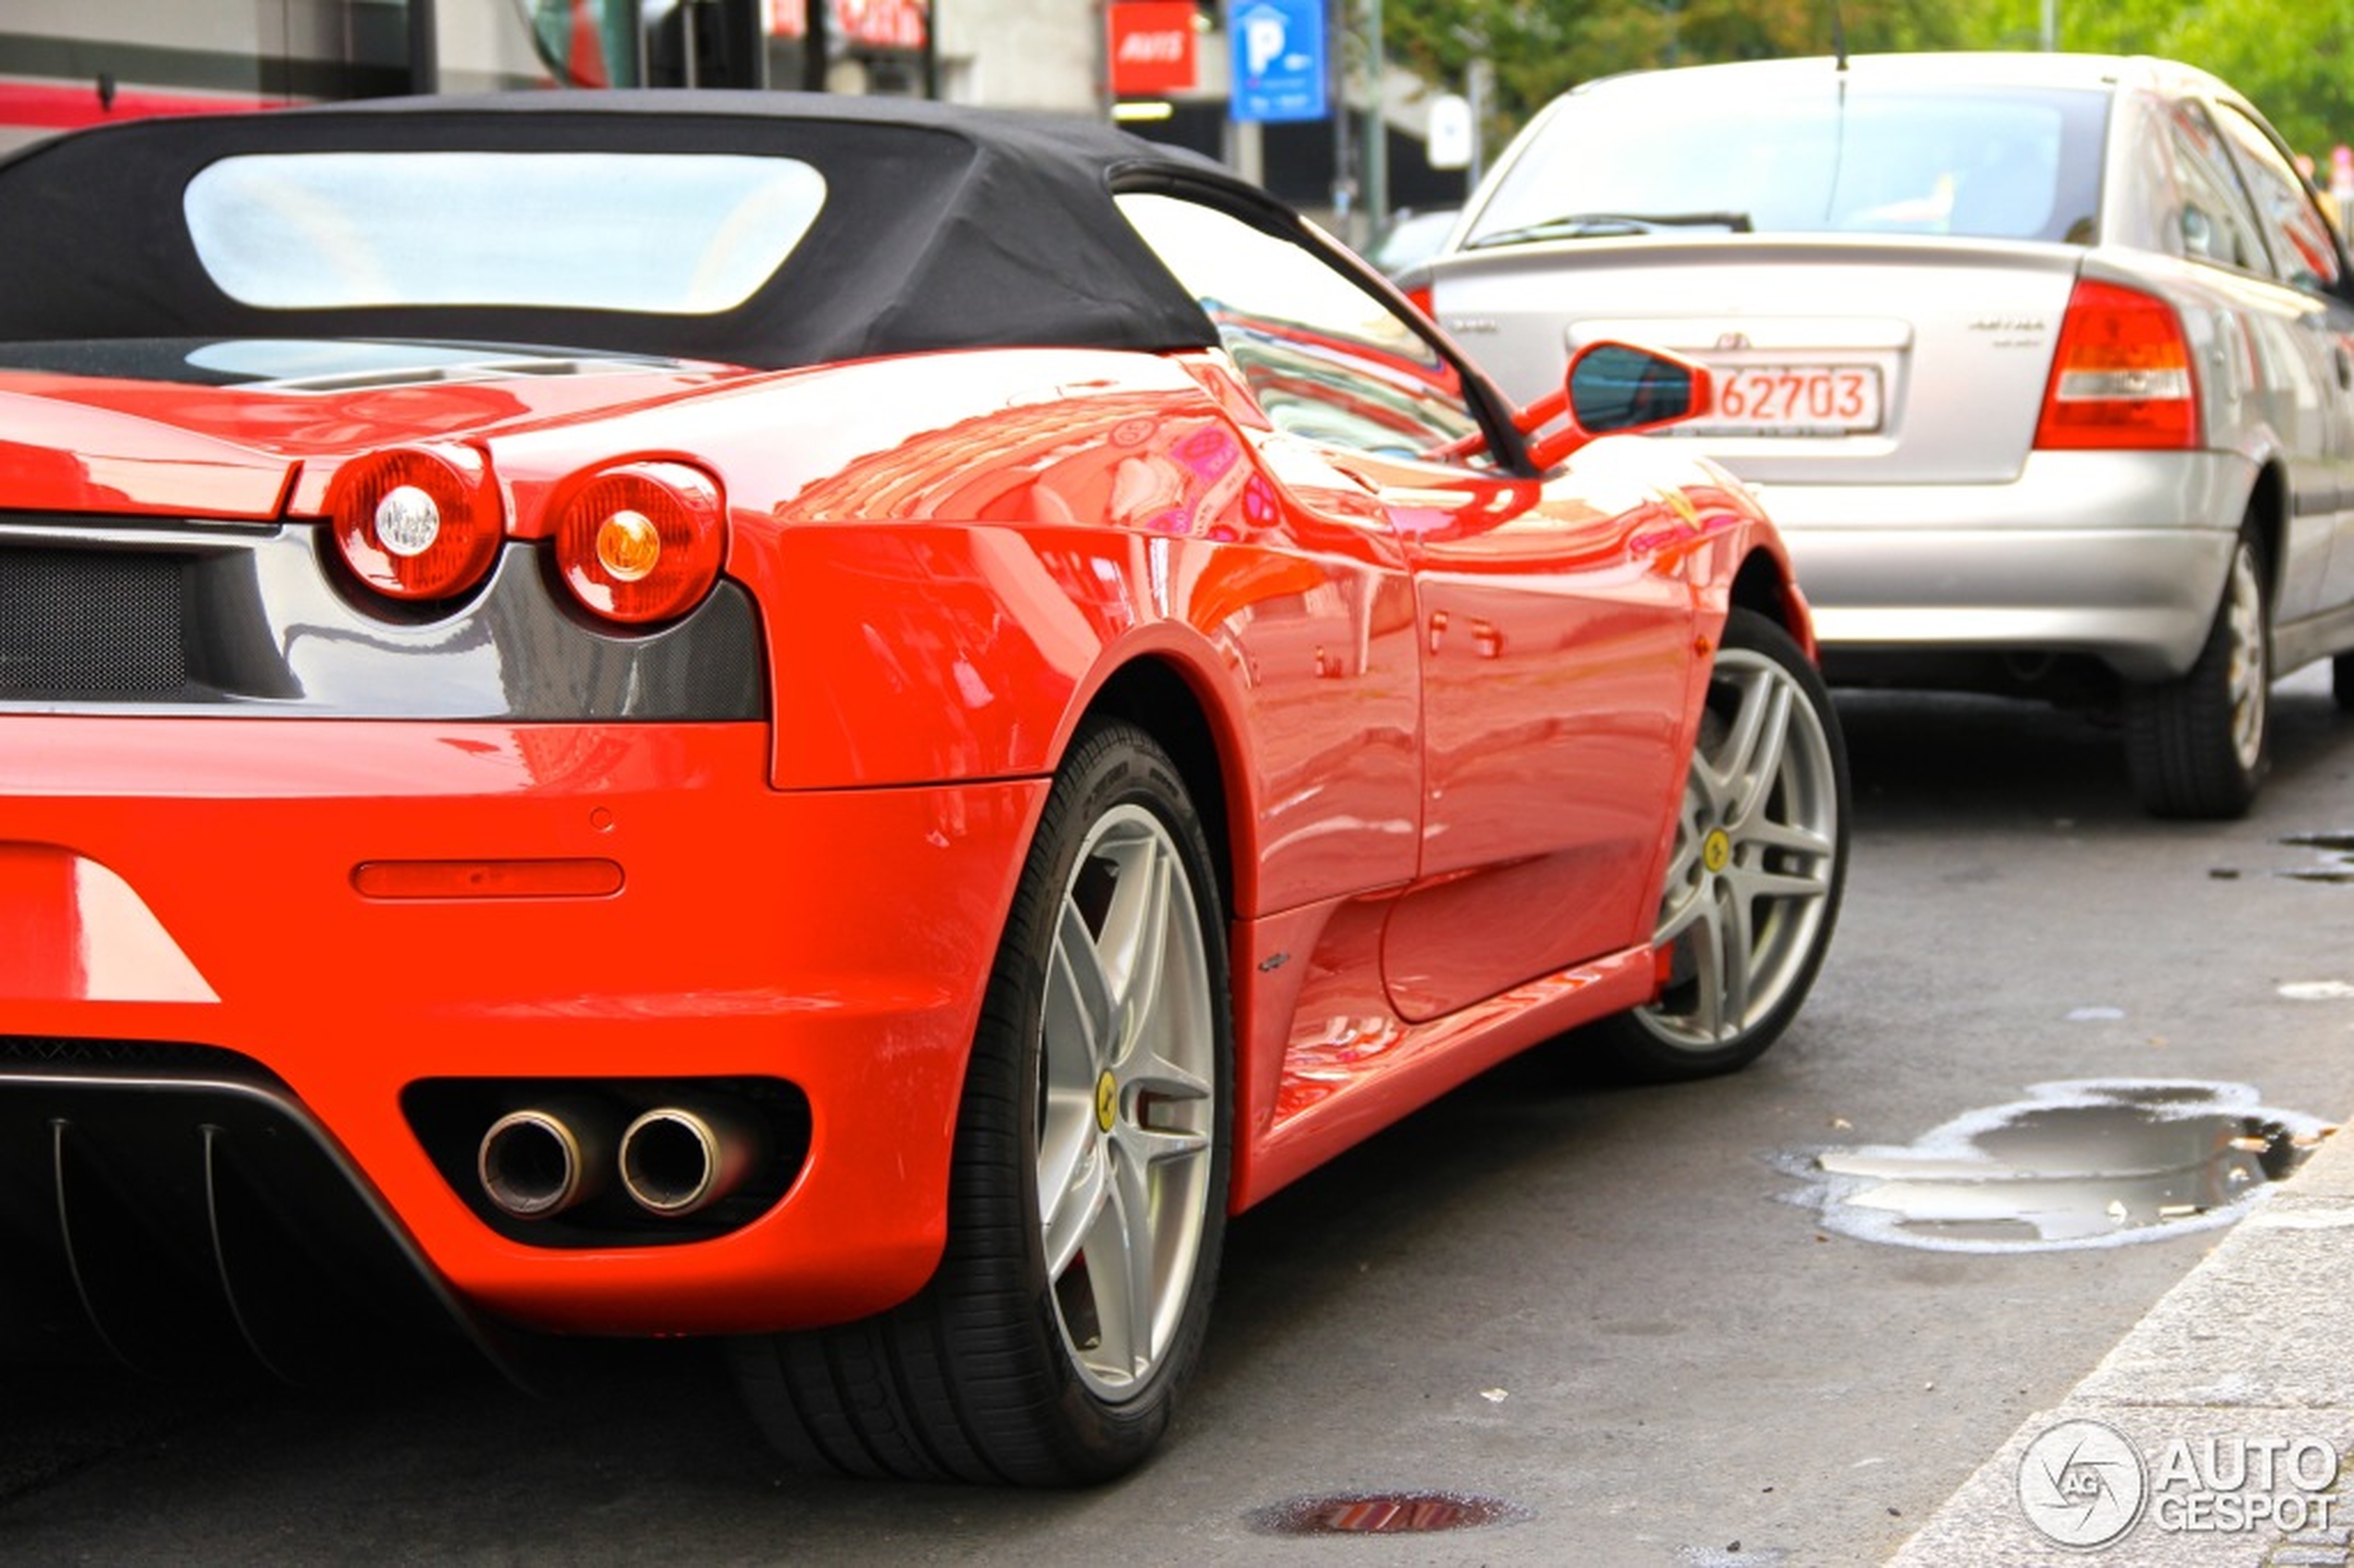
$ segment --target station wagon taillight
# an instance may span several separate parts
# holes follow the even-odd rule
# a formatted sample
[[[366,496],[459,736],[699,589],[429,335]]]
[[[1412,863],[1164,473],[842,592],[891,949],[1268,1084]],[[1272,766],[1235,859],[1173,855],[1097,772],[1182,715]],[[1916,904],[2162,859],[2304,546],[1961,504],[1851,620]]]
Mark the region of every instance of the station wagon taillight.
[[[2187,337],[2173,307],[2157,297],[2114,284],[2080,279],[2067,309],[2035,436],[2037,449],[2188,449],[2197,444],[2196,387]]]
[[[482,455],[470,448],[453,446],[391,449],[360,459],[337,472],[327,504],[338,553],[365,585],[392,598],[408,601],[441,601],[468,591],[484,578],[495,560],[504,531],[503,508]]]
[[[555,527],[556,556],[563,581],[583,606],[605,619],[636,626],[670,619],[696,606],[715,583],[725,555],[726,529],[719,490],[707,476],[682,464],[649,462],[620,466],[592,475],[560,506]]]

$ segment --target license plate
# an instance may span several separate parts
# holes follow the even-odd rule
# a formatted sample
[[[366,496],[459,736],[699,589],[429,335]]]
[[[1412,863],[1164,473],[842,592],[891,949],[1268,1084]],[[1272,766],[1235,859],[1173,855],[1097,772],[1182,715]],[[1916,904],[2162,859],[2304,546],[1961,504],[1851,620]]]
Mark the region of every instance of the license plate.
[[[1882,424],[1881,377],[1878,367],[1840,365],[1795,366],[1749,365],[1738,367],[1711,367],[1716,398],[1709,416],[1687,428],[1717,431],[1783,431],[1845,434],[1876,431]]]

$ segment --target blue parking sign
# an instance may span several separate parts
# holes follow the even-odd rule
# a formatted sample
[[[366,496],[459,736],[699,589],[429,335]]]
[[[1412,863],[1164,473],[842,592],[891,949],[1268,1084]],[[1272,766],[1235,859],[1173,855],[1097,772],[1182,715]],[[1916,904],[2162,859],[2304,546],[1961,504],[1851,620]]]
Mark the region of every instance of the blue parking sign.
[[[1230,0],[1229,32],[1232,47],[1232,119],[1238,122],[1313,120],[1326,118],[1326,22],[1323,0]]]

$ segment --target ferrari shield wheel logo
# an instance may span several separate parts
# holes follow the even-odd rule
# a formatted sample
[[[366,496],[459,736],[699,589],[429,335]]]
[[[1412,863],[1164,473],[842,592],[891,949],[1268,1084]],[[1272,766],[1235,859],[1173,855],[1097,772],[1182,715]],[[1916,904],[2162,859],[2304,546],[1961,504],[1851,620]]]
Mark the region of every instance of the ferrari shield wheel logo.
[[[1108,1069],[1101,1074],[1096,1084],[1095,1101],[1095,1119],[1101,1131],[1107,1132],[1111,1130],[1115,1119],[1118,1103],[1118,1091],[1116,1080]]]

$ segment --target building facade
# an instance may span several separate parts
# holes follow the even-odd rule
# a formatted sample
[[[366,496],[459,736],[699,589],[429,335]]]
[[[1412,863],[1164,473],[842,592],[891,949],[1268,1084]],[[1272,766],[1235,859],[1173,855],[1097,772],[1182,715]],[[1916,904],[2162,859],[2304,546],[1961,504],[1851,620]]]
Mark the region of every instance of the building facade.
[[[1120,104],[1112,94],[1107,0],[9,0],[0,11],[0,153],[57,132],[128,117],[266,107],[424,91],[560,90],[565,86],[724,85],[930,95],[965,104],[1100,116],[1145,107],[1132,129],[1220,158],[1297,205],[1348,221],[1363,198],[1334,171],[1355,166],[1331,120],[1241,127],[1228,118],[1228,45],[1214,2],[1194,11],[1193,80],[1143,106]],[[1429,170],[1411,121],[1411,83],[1403,95],[1391,84],[1386,205],[1420,205],[1461,198],[1461,176]]]

